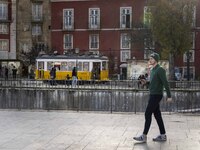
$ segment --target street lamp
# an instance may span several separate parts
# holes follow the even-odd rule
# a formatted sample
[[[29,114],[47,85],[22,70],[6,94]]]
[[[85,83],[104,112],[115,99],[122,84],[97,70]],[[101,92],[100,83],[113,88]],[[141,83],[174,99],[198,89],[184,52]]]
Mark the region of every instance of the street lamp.
[[[190,81],[190,59],[192,55],[192,54],[188,49],[187,54],[187,81]]]

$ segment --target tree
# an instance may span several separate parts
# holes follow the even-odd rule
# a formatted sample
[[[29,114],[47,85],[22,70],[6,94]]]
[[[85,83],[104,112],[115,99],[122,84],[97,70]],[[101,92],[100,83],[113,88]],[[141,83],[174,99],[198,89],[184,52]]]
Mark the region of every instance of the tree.
[[[26,52],[22,51],[20,54],[20,57],[23,62],[26,66],[28,66],[32,64],[35,64],[35,60],[37,56],[38,58],[38,55],[48,53],[50,51],[48,47],[48,45],[42,44],[34,44],[32,48],[31,47],[30,51]]]
[[[130,33],[130,37],[131,47],[132,50],[137,50],[142,51],[140,50],[144,51],[144,59],[148,59],[149,55],[154,51],[154,43],[151,29],[149,27],[148,23],[140,23],[142,22],[135,24],[134,22],[132,30]]]
[[[174,80],[174,58],[177,56],[181,55],[187,51],[192,47],[192,33],[191,35],[192,29],[194,16],[194,12],[195,4],[196,0],[159,0],[155,1],[148,4],[153,7],[152,12],[151,24],[151,28],[154,38],[155,42],[159,44],[162,57],[163,58],[169,58],[169,62],[170,79]]]

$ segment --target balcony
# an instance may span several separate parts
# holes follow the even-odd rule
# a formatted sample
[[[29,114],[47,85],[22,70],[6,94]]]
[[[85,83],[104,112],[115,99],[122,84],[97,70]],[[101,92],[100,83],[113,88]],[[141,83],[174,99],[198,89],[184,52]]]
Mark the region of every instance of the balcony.
[[[43,23],[44,19],[43,20],[43,16],[32,16],[32,21],[31,19],[32,23]]]
[[[99,24],[95,25],[89,24],[88,25],[89,30],[100,30],[100,25]]]
[[[40,3],[44,1],[45,0],[31,0],[31,2],[40,2]]]
[[[0,18],[0,23],[12,23],[10,22],[12,21],[7,18]]]
[[[74,26],[63,26],[62,30],[65,31],[74,31]]]

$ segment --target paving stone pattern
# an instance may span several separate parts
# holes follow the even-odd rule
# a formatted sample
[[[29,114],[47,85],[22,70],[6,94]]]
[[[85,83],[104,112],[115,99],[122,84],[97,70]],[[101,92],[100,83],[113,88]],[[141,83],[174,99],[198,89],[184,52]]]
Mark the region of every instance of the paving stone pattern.
[[[115,113],[113,114],[101,112],[83,112],[61,111],[52,111],[48,112],[44,111],[30,111],[0,110],[0,150],[200,150],[200,114],[174,114],[164,113],[163,116],[167,132],[168,140],[165,142],[153,142],[152,138],[158,135],[158,128],[155,119],[152,120],[152,124],[148,135],[147,144],[136,143],[131,137],[139,135],[142,133],[144,121],[144,114],[140,113],[136,114],[132,113]]]

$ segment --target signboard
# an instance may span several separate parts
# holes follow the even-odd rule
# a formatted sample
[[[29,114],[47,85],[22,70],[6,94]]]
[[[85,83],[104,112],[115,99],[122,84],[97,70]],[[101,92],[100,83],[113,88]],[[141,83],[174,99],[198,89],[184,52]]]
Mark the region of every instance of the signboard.
[[[147,60],[128,60],[127,63],[127,79],[136,80],[137,80],[140,75],[150,74],[150,69],[151,71],[152,66],[150,66]],[[161,66],[166,70],[167,78],[169,75],[169,61],[165,60],[160,60],[159,62],[160,66]]]

